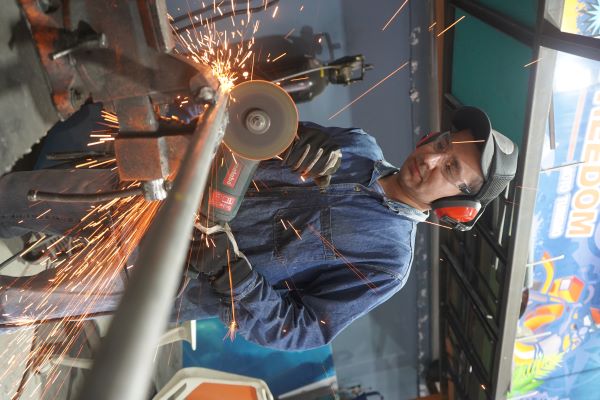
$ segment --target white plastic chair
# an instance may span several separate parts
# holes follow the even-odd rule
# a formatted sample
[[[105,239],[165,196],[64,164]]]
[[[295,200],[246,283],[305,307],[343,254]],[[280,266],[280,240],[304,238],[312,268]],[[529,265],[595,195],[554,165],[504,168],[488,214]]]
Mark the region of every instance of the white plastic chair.
[[[272,400],[274,399],[266,383],[260,379],[203,368],[189,367],[178,371],[171,379],[153,398],[153,400]]]
[[[196,351],[197,343],[196,320],[187,321],[177,327],[170,329],[161,336],[158,346],[162,346],[167,344],[185,340],[190,343],[192,350]],[[91,369],[92,367],[93,360],[86,358],[77,358],[65,356],[54,356],[49,359],[51,364],[74,368]]]
[[[190,343],[192,350],[196,351],[197,341],[196,320],[187,321],[179,326],[168,331],[162,335],[159,342],[159,346],[165,345],[171,343],[184,340]]]

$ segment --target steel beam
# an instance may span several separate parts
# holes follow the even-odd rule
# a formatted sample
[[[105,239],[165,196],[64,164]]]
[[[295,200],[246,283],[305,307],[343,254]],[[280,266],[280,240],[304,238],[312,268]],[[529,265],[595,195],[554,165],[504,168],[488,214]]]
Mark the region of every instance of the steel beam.
[[[196,129],[169,196],[165,201],[148,231],[140,247],[140,254],[137,262],[141,267],[135,270],[95,361],[92,371],[78,398],[82,400],[113,400],[118,399],[141,400],[146,398],[153,367],[153,360],[160,336],[164,331],[181,277],[195,217],[207,180],[211,163],[218,145],[222,139],[227,122],[227,110],[228,94],[219,91],[216,104],[207,110],[205,117]]]
[[[501,331],[499,335],[500,343],[494,358],[493,375],[498,378],[493,387],[492,399],[505,399],[510,388],[516,328],[519,317],[526,268],[525,264],[529,254],[529,247],[536,196],[535,190],[518,190],[514,202],[519,205],[516,209],[513,219],[516,223],[509,245],[509,250],[506,275],[501,296],[502,302],[500,310]],[[541,48],[537,57],[541,58],[533,75],[530,92],[531,96],[527,106],[529,110],[527,132],[521,145],[519,163],[515,180],[516,186],[532,188],[536,188],[538,184],[542,153],[539,149],[544,140],[545,131],[552,92],[552,79],[554,72],[554,62],[556,53],[549,49]]]
[[[590,37],[569,33],[563,32],[548,21],[543,22],[540,37],[540,44],[545,47],[551,48],[559,51],[572,54],[578,56],[595,60],[600,62],[600,41],[594,37]]]

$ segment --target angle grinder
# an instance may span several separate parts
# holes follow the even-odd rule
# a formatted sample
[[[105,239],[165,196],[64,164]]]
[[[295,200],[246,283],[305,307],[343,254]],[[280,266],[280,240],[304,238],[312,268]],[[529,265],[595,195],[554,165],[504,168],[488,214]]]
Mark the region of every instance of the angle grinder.
[[[246,81],[234,87],[230,92],[229,120],[222,144],[214,159],[208,185],[202,203],[201,212],[210,222],[220,224],[228,222],[234,218],[241,204],[244,195],[261,160],[267,160],[280,154],[288,148],[296,135],[298,120],[298,113],[294,102],[287,92],[275,84],[265,81]]]

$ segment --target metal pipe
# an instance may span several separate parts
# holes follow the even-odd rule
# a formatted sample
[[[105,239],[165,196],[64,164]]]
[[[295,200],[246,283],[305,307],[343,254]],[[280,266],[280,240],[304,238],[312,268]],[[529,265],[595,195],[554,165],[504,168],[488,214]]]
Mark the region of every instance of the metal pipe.
[[[140,245],[140,254],[137,263],[143,267],[135,270],[105,338],[91,372],[78,398],[82,400],[139,400],[146,399],[153,366],[153,360],[160,336],[164,331],[180,279],[194,222],[194,215],[198,208],[206,184],[211,163],[218,145],[222,139],[227,122],[227,111],[228,93],[219,90],[216,103],[208,109],[203,122],[198,124],[187,153],[180,167],[172,189]]]
[[[94,193],[63,193],[49,192],[34,190],[30,190],[27,195],[28,201],[38,201],[61,202],[71,203],[74,202],[99,202],[108,201],[119,198],[144,195],[142,188],[132,188],[114,191]]]
[[[285,80],[297,77],[311,73],[321,71],[333,69],[340,69],[340,67],[336,66],[322,66],[320,67],[314,68],[303,71],[279,78],[271,81],[273,83],[279,83]]]

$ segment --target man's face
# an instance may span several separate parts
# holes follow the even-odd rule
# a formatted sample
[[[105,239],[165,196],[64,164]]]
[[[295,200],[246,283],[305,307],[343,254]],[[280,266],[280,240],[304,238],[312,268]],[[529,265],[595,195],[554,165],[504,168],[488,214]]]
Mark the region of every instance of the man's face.
[[[440,198],[464,194],[464,190],[470,190],[474,195],[479,189],[483,181],[483,175],[480,164],[481,153],[476,143],[461,143],[475,140],[469,130],[462,131],[453,133],[446,137],[445,144],[450,146],[444,151],[440,150],[444,148],[444,143],[436,140],[416,148],[405,161],[396,177],[396,181],[404,195],[408,197],[417,207],[424,210],[429,209],[432,202]]]

